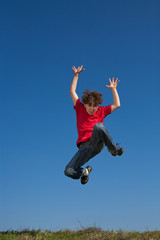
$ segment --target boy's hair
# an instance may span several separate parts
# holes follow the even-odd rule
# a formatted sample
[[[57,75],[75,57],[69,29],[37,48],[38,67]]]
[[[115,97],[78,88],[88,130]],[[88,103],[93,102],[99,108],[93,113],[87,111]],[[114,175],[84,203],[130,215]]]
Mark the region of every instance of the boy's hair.
[[[93,103],[96,107],[97,106],[100,104],[102,104],[103,100],[102,95],[100,92],[94,91],[85,90],[83,93],[82,100],[83,103],[86,104],[91,105],[93,101]]]

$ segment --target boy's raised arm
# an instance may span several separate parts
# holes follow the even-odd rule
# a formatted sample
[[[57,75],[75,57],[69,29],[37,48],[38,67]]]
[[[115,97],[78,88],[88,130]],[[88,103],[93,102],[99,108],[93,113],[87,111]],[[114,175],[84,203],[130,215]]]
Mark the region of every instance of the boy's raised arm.
[[[78,98],[78,96],[76,92],[77,85],[78,79],[80,72],[84,71],[86,69],[83,69],[83,65],[80,67],[79,67],[76,69],[74,65],[72,68],[74,72],[74,76],[71,83],[70,89],[70,93],[72,100],[75,106]]]
[[[114,78],[112,78],[112,82],[110,78],[109,77],[110,86],[106,85],[106,87],[111,89],[112,90],[113,100],[113,104],[111,106],[111,112],[115,111],[116,109],[120,107],[120,101],[118,93],[116,88],[118,83],[119,83],[118,77],[114,82]]]

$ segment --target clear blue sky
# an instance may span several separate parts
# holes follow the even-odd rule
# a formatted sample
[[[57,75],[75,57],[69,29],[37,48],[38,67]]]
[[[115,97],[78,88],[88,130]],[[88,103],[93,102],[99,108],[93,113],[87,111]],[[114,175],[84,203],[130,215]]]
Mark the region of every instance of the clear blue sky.
[[[99,0],[66,1],[62,0],[29,0],[25,1],[17,0],[0,0],[0,7],[0,170],[0,230],[29,228],[57,230],[67,228],[76,230],[82,227],[96,226],[106,230],[110,229],[136,230],[140,231],[160,229],[160,153],[159,149],[160,123],[160,96],[159,92],[160,86],[159,74],[160,64],[160,2],[156,0]],[[119,142],[126,150],[122,157],[112,157],[106,149],[88,163],[94,168],[86,185],[81,185],[79,180],[73,180],[64,176],[64,168],[77,150],[76,144],[77,136],[75,111],[69,93],[69,88],[73,75],[72,66],[83,65],[86,70],[80,75],[77,92],[80,97],[84,89],[95,89],[103,93],[104,100],[103,105],[112,104],[112,95],[110,89],[105,88],[109,77],[119,77],[120,82],[117,88],[121,99],[121,107],[105,119],[104,123],[115,142]]]

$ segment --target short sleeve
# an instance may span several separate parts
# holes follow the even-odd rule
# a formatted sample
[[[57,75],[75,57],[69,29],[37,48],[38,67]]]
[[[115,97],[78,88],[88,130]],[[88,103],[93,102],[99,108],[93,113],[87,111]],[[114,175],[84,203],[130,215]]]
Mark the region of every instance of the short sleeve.
[[[110,114],[111,114],[111,105],[110,105],[103,107],[103,113],[104,117],[105,117]]]
[[[74,107],[75,110],[77,111],[81,105],[82,104],[79,98],[78,98],[75,106]]]

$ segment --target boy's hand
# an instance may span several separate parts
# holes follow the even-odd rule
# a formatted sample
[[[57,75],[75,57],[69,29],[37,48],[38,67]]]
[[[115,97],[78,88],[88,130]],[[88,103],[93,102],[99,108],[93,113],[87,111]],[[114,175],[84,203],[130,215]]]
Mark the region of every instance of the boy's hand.
[[[74,65],[72,68],[74,72],[74,76],[72,80],[72,82],[70,88],[70,93],[75,107],[78,97],[78,96],[76,92],[78,77],[80,73],[81,72],[85,70],[84,68],[83,70],[83,64],[80,68],[79,66],[76,70],[76,68]]]
[[[86,69],[83,69],[83,64],[82,66],[77,68],[77,70],[75,66],[72,67],[73,70],[75,75],[80,75],[78,74]]]
[[[117,77],[116,79],[115,82],[113,77],[111,82],[111,80],[109,77],[110,86],[106,85],[105,85],[107,88],[114,89],[116,88],[118,83],[119,83],[120,79],[119,81]]]
[[[111,106],[111,112],[115,111],[116,109],[120,107],[120,101],[118,93],[116,88],[118,83],[119,83],[119,82],[118,78],[116,78],[115,82],[113,77],[111,82],[111,79],[109,78],[110,85],[105,85],[106,87],[111,89],[112,90],[113,98],[113,104]]]

